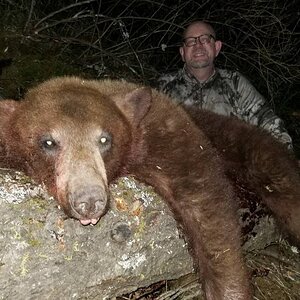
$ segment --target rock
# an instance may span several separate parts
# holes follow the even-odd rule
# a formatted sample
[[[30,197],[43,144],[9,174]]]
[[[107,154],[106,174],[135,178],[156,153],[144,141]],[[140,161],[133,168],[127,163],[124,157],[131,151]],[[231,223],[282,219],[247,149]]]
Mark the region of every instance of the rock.
[[[37,185],[21,173],[2,169],[0,173],[0,212],[2,217],[0,223],[0,299],[102,299],[110,299],[128,293],[137,289],[165,279],[174,279],[193,272],[193,265],[185,242],[177,228],[171,212],[151,188],[137,182],[131,178],[123,178],[111,186],[111,208],[96,226],[82,226],[79,221],[67,218],[57,206],[55,200],[48,196],[42,187]],[[275,225],[266,217],[262,227],[253,239],[248,240],[245,247],[251,249],[262,246],[274,239]],[[259,244],[255,244],[255,239],[259,240]],[[265,236],[269,236],[267,242]]]
[[[1,287],[0,299],[110,299],[114,297],[167,278],[176,278],[192,271],[192,262],[183,239],[179,237],[178,230],[170,212],[164,204],[150,188],[140,184],[129,178],[124,178],[111,187],[112,197],[110,210],[100,221],[96,226],[82,226],[78,221],[71,219],[66,219],[65,215],[58,209],[54,200],[47,196],[41,186],[36,185],[21,173],[15,172],[1,172],[0,183],[0,207],[2,217],[0,223],[0,283]]]

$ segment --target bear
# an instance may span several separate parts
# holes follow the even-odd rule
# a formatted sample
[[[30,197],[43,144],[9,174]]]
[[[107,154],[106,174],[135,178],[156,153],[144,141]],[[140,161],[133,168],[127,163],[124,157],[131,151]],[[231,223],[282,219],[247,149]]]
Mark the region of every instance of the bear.
[[[96,224],[109,208],[108,184],[120,176],[131,175],[140,181],[153,186],[169,206],[185,235],[207,300],[247,300],[252,298],[250,283],[241,250],[241,233],[237,213],[237,203],[230,175],[238,172],[256,191],[284,228],[295,240],[299,242],[300,180],[293,160],[278,143],[264,133],[235,119],[230,120],[211,113],[199,111],[198,115],[190,114],[174,103],[165,95],[153,89],[124,81],[110,80],[88,80],[77,77],[58,77],[47,81],[28,91],[22,101],[0,100],[0,166],[20,170],[45,185],[68,216],[79,220],[83,225]],[[241,141],[241,131],[245,137]]]
[[[292,243],[300,247],[300,237],[299,233],[300,223],[300,187],[298,162],[293,152],[263,129],[249,124],[234,117],[225,117],[206,110],[195,108],[194,109],[185,107],[185,109],[196,124],[205,134],[209,139],[213,146],[218,149],[223,161],[227,177],[231,179],[231,182],[241,182],[251,191],[258,195],[268,211],[273,214],[275,218],[284,232],[289,238]]]

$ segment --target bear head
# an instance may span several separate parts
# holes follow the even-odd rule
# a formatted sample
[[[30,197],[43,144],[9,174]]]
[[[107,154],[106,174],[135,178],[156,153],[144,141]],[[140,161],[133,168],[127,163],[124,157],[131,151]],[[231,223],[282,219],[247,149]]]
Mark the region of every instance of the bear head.
[[[67,215],[80,220],[82,224],[95,224],[106,211],[108,206],[108,183],[126,170],[126,164],[132,160],[133,144],[138,142],[135,134],[141,126],[141,121],[147,112],[151,104],[151,90],[146,88],[139,88],[135,87],[127,93],[119,95],[113,92],[113,82],[109,81],[97,82],[65,77],[50,80],[29,91],[22,101],[4,100],[0,101],[0,165],[11,168],[22,170],[37,181],[45,184],[48,190],[56,199]]]

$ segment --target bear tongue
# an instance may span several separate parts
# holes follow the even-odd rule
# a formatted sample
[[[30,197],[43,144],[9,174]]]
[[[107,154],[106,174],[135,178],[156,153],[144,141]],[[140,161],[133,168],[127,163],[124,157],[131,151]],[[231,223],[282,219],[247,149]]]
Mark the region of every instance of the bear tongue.
[[[79,221],[81,222],[80,223],[83,225],[87,225],[91,224],[94,225],[100,220],[98,219],[83,219]]]

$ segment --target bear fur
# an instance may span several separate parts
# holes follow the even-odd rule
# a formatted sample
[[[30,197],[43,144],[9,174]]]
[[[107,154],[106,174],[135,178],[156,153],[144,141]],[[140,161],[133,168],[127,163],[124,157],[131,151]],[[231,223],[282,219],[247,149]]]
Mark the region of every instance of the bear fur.
[[[224,118],[211,113],[200,111],[190,116],[181,108],[176,106],[168,97],[155,90],[122,81],[91,81],[73,77],[64,77],[50,80],[30,90],[22,101],[0,100],[0,166],[22,170],[39,182],[44,183],[68,216],[79,220],[83,224],[95,224],[109,207],[108,184],[119,176],[132,175],[139,180],[153,186],[168,204],[185,234],[202,282],[206,300],[242,300],[251,299],[251,291],[246,268],[243,261],[240,245],[240,229],[238,223],[236,198],[229,179],[231,174],[238,174],[259,193],[264,202],[295,240],[300,241],[300,196],[299,177],[294,163],[282,146],[264,133],[235,119]]]
[[[300,181],[298,163],[292,152],[288,150],[286,146],[273,138],[270,134],[261,129],[239,120],[234,117],[230,118],[218,115],[208,111],[186,108],[189,115],[207,136],[214,147],[218,149],[223,161],[226,175],[234,182],[241,182],[258,196],[268,210],[276,219],[280,226],[295,244],[300,248]]]

